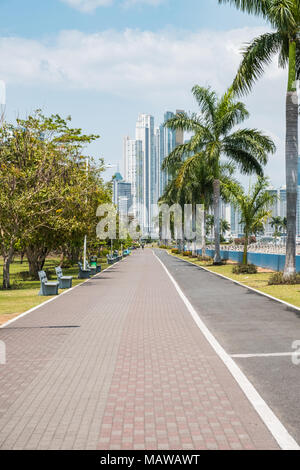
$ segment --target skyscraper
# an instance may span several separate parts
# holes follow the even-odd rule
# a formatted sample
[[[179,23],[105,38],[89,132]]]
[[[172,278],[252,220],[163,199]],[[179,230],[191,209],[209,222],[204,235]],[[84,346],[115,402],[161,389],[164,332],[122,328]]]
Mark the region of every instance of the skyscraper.
[[[156,215],[153,211],[153,206],[155,206],[162,195],[169,180],[169,174],[161,169],[163,161],[172,151],[178,145],[183,143],[183,132],[177,132],[167,128],[163,124],[175,115],[173,112],[166,112],[164,116],[164,123],[157,128],[154,127],[154,117],[148,114],[139,114],[136,126],[136,131],[135,140],[125,136],[123,143],[123,157],[125,181],[131,184],[133,208],[133,213],[138,220],[142,230],[145,235],[151,234],[154,223],[154,218]]]
[[[176,145],[176,141],[177,135],[176,131],[171,130],[164,126],[165,123],[174,116],[173,112],[167,111],[164,116],[164,123],[157,129],[156,134],[157,155],[158,167],[158,199],[162,196],[170,178],[168,173],[166,170],[162,170],[162,165],[165,158],[175,149]],[[179,135],[177,139],[181,138]],[[183,133],[182,135],[182,140],[183,140]]]
[[[153,116],[145,114],[140,114],[136,126],[136,140],[141,142],[141,154],[139,157],[137,168],[137,203],[139,215],[139,219],[143,229],[144,233],[150,233],[152,224],[152,210],[151,205],[157,203],[157,167],[155,147],[154,136],[154,120]]]
[[[131,184],[132,196],[133,210],[133,214],[137,217],[137,167],[142,155],[142,142],[138,140],[134,140],[127,136],[124,138],[123,147],[124,171],[125,176],[125,180]]]
[[[113,202],[116,206],[122,218],[123,215],[124,217],[128,215],[132,206],[132,191],[131,184],[125,181],[122,177],[120,173],[115,173],[113,180]]]

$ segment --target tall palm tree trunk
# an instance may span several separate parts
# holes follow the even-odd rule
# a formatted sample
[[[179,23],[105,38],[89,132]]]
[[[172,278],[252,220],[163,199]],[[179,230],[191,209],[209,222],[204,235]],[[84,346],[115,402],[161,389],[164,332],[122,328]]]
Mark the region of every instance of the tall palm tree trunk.
[[[286,180],[287,202],[287,232],[286,255],[286,259],[284,271],[284,277],[288,278],[296,272],[296,228],[297,206],[298,172],[298,98],[295,86],[296,75],[295,68],[295,63],[296,47],[295,43],[290,43],[289,78],[288,90],[286,100]]]
[[[248,231],[245,231],[245,239],[244,244],[243,261],[243,265],[247,265],[248,263],[248,249],[249,235]]]
[[[204,209],[202,216],[201,225],[201,229],[202,247],[202,256],[205,257],[206,255],[206,211]]]
[[[213,183],[213,193],[214,215],[214,230],[215,244],[215,248],[214,263],[221,263],[220,246],[220,181],[219,179],[215,179]]]

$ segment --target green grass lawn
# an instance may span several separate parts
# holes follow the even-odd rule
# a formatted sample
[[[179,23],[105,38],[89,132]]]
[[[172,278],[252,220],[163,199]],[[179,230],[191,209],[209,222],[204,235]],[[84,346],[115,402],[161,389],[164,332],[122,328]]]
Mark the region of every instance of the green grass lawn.
[[[11,266],[11,277],[12,289],[7,291],[0,290],[0,324],[46,301],[52,297],[38,296],[40,285],[40,281],[23,280],[20,273],[24,272],[28,272],[28,263],[25,258],[23,264],[20,263],[20,258],[16,257],[13,264]],[[52,273],[52,279],[56,281],[55,267],[59,265],[59,259],[50,257],[46,261],[44,269]],[[77,279],[78,273],[78,267],[74,266],[63,270],[64,275],[73,275],[73,287],[85,281]],[[2,272],[3,264],[2,258],[0,258],[0,286],[2,286],[3,278]],[[108,267],[106,260],[98,261],[101,265],[103,270]]]
[[[197,258],[188,258],[181,255],[173,255],[185,260],[192,262],[197,265],[205,267],[209,270],[225,276],[231,279],[238,281],[243,284],[261,291],[298,307],[300,307],[300,285],[289,285],[269,286],[268,283],[271,273],[244,274],[242,275],[233,274],[232,271],[233,265],[231,264],[220,266],[212,266],[211,263],[197,261]]]

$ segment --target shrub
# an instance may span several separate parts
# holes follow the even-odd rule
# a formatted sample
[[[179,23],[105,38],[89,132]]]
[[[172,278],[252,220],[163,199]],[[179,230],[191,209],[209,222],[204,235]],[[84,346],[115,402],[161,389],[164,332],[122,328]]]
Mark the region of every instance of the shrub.
[[[211,262],[214,260],[211,257],[207,256],[198,255],[198,261],[205,262]]]
[[[268,282],[268,285],[293,285],[300,284],[300,274],[298,273],[293,275],[287,279],[284,279],[283,274],[283,272],[277,272],[273,274],[272,274]]]
[[[239,264],[235,266],[234,265],[232,272],[235,274],[256,274],[257,272],[257,268],[255,265],[251,264],[243,265],[245,264]]]
[[[192,255],[192,252],[190,251],[185,251],[184,253],[183,251],[183,256],[186,257],[188,257]]]
[[[237,245],[244,245],[245,243],[245,238],[237,238],[234,240],[234,244]],[[256,237],[254,236],[250,236],[252,237],[249,237],[248,243],[251,244],[256,243]]]
[[[159,248],[164,249],[168,249],[168,246],[166,245],[160,245]]]
[[[175,248],[174,248],[170,251],[174,254],[179,254],[179,249]]]

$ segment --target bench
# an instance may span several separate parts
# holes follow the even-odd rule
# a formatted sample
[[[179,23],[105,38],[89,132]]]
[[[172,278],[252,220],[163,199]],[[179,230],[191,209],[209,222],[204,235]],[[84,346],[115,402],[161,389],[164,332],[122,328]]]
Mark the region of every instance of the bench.
[[[97,258],[98,257],[94,256],[90,258],[90,263],[92,264],[88,264],[89,269],[94,270],[96,270],[95,274],[97,274],[101,273],[102,269],[101,265],[98,265],[97,262]]]
[[[58,295],[59,284],[60,283],[56,281],[54,282],[49,282],[46,275],[45,271],[39,271],[38,273],[41,284],[40,290],[39,293],[40,296],[45,296]]]
[[[78,279],[89,279],[91,277],[92,273],[91,269],[84,269],[82,264],[83,263],[79,262],[78,263],[79,270]]]
[[[108,255],[107,256],[107,261],[108,265],[111,265],[115,263],[116,261],[116,259],[115,258]]]
[[[61,267],[56,267],[55,269],[57,277],[59,284],[59,288],[62,289],[68,289],[72,287],[72,281],[73,277],[71,276],[64,276]]]

